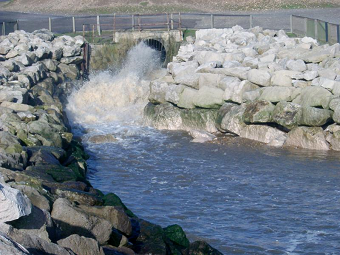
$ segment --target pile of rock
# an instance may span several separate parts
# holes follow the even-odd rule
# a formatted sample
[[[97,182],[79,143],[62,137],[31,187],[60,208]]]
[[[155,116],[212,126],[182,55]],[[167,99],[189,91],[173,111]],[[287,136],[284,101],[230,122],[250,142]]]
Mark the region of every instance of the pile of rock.
[[[226,132],[275,146],[293,146],[311,149],[326,150],[340,150],[340,44],[318,46],[318,42],[311,38],[289,38],[284,31],[264,30],[258,27],[247,30],[236,26],[230,29],[217,29],[201,30],[196,32],[196,41],[182,46],[178,54],[168,66],[168,72],[166,76],[151,83],[151,92],[145,114],[148,123],[158,128],[177,129],[200,129],[210,132]]]
[[[199,254],[221,254],[204,242],[190,243],[181,227],[174,225],[164,228],[138,218],[129,210],[115,194],[111,193],[105,195],[91,186],[86,179],[86,161],[88,157],[80,143],[74,140],[63,109],[62,100],[72,88],[72,84],[64,81],[77,79],[81,76],[82,50],[85,41],[80,37],[73,38],[66,36],[56,37],[45,29],[31,34],[19,30],[6,37],[0,37],[0,254],[56,254],[60,255],[79,254]],[[115,138],[107,136],[95,138],[100,141]]]

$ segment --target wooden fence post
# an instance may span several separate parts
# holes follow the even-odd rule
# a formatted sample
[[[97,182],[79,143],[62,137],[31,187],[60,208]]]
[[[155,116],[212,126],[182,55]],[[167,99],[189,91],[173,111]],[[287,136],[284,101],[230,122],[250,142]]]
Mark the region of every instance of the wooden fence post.
[[[116,26],[116,13],[114,13],[113,20],[113,42],[115,42],[115,38]]]
[[[2,24],[2,35],[5,35],[6,33],[6,24],[4,21]]]
[[[170,31],[170,26],[169,15],[170,14],[166,13],[167,17],[167,30]]]
[[[250,15],[249,17],[250,21],[249,19],[250,25],[250,26],[248,27],[253,28],[253,15]]]
[[[307,36],[307,27],[308,29],[307,25],[308,19],[306,18],[304,18],[304,30],[305,34],[304,32],[305,36]]]
[[[314,21],[314,27],[315,39],[318,40],[318,21],[316,18]]]
[[[290,15],[290,32],[293,33],[293,15]]]

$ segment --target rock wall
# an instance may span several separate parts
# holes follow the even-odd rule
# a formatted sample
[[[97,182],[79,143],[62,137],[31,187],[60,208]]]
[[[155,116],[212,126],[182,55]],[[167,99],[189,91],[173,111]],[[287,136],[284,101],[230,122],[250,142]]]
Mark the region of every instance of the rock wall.
[[[211,254],[221,254],[206,243],[201,241],[190,243],[181,227],[174,225],[165,228],[140,219],[129,210],[115,194],[111,193],[106,195],[92,187],[86,179],[87,166],[85,162],[88,158],[81,144],[74,139],[63,110],[63,103],[69,93],[74,87],[74,81],[82,77],[81,67],[84,41],[81,37],[72,38],[68,36],[56,37],[45,29],[30,34],[20,30],[0,38],[0,253],[13,254],[92,254],[203,254],[206,250]]]
[[[319,45],[313,38],[289,38],[284,31],[270,31],[257,27],[247,30],[237,26],[229,29],[213,29],[196,31],[196,41],[181,46],[178,54],[168,66],[166,76],[151,82],[149,104],[145,110],[146,122],[159,128],[180,129],[188,130],[199,129],[211,132],[218,130],[223,133],[229,133],[275,146],[290,146],[320,150],[340,150],[340,45]],[[209,111],[216,118],[207,120],[207,125],[202,124],[202,111]],[[189,111],[193,116],[190,123],[183,116],[187,116]]]

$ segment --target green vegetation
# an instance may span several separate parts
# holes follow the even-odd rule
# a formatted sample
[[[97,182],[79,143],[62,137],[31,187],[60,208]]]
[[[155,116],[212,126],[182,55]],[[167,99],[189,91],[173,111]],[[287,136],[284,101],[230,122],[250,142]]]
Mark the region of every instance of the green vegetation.
[[[287,4],[283,4],[279,7],[282,9],[295,9],[312,8],[335,8],[340,6],[337,4],[326,2],[324,3],[299,3]]]
[[[286,33],[288,37],[293,38],[299,37],[294,33],[288,32]]]
[[[145,7],[150,3],[148,2],[141,2],[140,5],[144,7]]]
[[[196,34],[196,30],[191,29],[187,29],[183,31],[183,38],[185,41],[187,37],[190,36],[194,37],[195,39]]]

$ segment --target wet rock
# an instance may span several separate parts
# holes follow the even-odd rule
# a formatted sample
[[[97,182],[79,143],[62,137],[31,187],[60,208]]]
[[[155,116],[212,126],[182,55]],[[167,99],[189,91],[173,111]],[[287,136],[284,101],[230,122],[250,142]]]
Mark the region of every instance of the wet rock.
[[[105,206],[109,206],[118,207],[119,210],[120,208],[130,217],[136,217],[125,205],[118,196],[113,193],[109,193],[103,197],[104,203]],[[111,210],[109,209],[106,209],[103,211],[107,210]]]
[[[168,84],[165,82],[154,81],[150,83],[150,90],[149,101],[154,104],[165,103],[165,101],[166,103],[165,96],[168,90]]]
[[[58,241],[58,245],[62,246],[63,247],[71,249],[75,254],[94,255],[104,255],[104,251],[103,250],[99,245],[97,241],[91,238],[88,238],[80,236],[76,234],[74,234],[64,239]]]
[[[263,100],[259,101],[251,102],[247,104],[243,115],[243,119],[245,123],[267,123],[272,122],[272,114],[275,107],[271,102]]]
[[[153,224],[147,221],[141,220],[139,221],[140,233],[136,241],[140,245],[133,250],[136,250],[138,254],[166,254],[167,248],[166,249],[166,244],[164,241],[164,232],[161,226]]]
[[[238,105],[230,103],[226,103],[220,108],[218,112],[218,116],[216,120],[216,125],[219,130],[223,132],[227,132],[232,133],[238,135],[240,135],[242,128],[246,125],[243,120],[243,116],[245,108],[244,105]]]
[[[272,121],[290,130],[291,129],[297,126],[298,126],[298,122],[300,121],[302,113],[301,107],[300,105],[289,102],[280,101],[275,107],[272,114]]]
[[[328,110],[324,109],[320,109],[313,107],[302,107],[301,116],[300,120],[298,121],[298,125],[305,126],[313,126],[315,127],[322,126],[331,121],[332,117],[332,112]]]
[[[67,200],[63,198],[58,198],[54,203],[52,213],[51,215],[59,230],[59,235],[61,238],[66,237],[72,234],[77,234],[86,237],[90,238],[94,238],[101,244],[106,243],[110,238],[112,230],[113,225],[108,221],[91,215],[81,209],[74,206]]]
[[[194,139],[191,141],[194,142],[202,143],[206,142],[211,141],[217,138],[216,137],[216,136],[212,134],[205,131],[197,130],[190,130],[189,133]]]
[[[80,73],[78,68],[77,67],[77,66],[72,64],[68,65],[62,63],[58,65],[58,66],[60,70],[64,75],[66,77],[72,80],[75,80],[79,78],[80,77]]]
[[[327,109],[332,96],[331,92],[330,92],[324,88],[320,87],[311,86],[303,89],[302,90],[300,96],[293,101],[293,103],[296,103],[306,107],[306,106],[317,107],[321,107],[325,109]]]
[[[218,108],[224,103],[223,96],[224,91],[218,88],[208,87],[203,87],[199,89],[197,94],[193,100],[193,104],[198,107],[205,108]]]
[[[185,232],[183,230],[179,225],[175,224],[176,225],[171,225],[163,229],[166,237],[170,239],[173,243],[180,246],[180,247],[187,248],[189,247],[190,243],[186,236]]]
[[[241,131],[240,136],[249,139],[257,141],[262,142],[271,146],[280,147],[285,143],[287,137],[286,133],[283,132],[275,128],[269,126],[259,125],[246,125]]]
[[[189,252],[189,255],[202,255],[200,254],[209,255],[223,255],[219,251],[215,249],[207,243],[204,241],[196,241],[190,244]]]
[[[87,192],[71,189],[62,189],[58,188],[54,190],[51,192],[59,197],[65,198],[70,201],[76,203],[80,205],[88,205],[90,206],[101,205],[103,202],[101,198],[93,194]]]
[[[89,213],[104,219],[107,220],[112,223],[114,228],[118,230],[122,233],[127,236],[131,236],[132,234],[132,225],[130,219],[126,213],[121,209],[117,207],[111,206],[87,206],[81,205],[80,208]]]
[[[329,150],[329,146],[325,138],[325,136],[321,127],[296,127],[288,133],[286,143],[285,141],[285,146],[290,146],[308,149],[321,150]]]
[[[111,134],[107,134],[105,135],[97,135],[91,136],[88,140],[88,142],[97,144],[108,143],[112,143],[117,142],[117,139]]]

